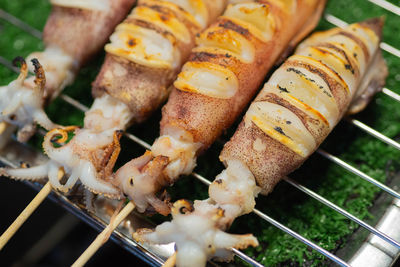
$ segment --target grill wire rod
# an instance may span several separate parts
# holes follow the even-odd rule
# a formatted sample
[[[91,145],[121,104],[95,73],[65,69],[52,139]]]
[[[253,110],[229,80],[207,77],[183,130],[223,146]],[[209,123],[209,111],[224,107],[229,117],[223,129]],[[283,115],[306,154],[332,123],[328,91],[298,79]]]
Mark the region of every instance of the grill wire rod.
[[[400,194],[389,187],[383,184],[366,174],[340,159],[321,149],[318,149],[317,152],[318,153],[329,160],[337,164],[351,172],[355,174],[366,181],[371,183],[385,191],[395,197],[400,199]]]
[[[283,179],[291,185],[295,187],[310,196],[322,203],[338,212],[346,217],[351,220],[355,222],[369,231],[374,234],[378,236],[382,239],[396,247],[400,249],[400,243],[399,243],[390,237],[378,230],[363,221],[359,219],[355,216],[326,199],[309,189],[297,182],[287,177]]]

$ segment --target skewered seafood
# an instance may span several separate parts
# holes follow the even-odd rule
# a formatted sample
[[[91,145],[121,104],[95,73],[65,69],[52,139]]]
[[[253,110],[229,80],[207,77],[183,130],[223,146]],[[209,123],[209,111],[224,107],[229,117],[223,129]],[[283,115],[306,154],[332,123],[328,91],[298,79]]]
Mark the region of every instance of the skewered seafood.
[[[379,48],[380,37],[383,23],[381,19],[373,19],[364,22],[350,25],[343,29],[336,28],[325,32],[314,34],[299,46],[294,56],[290,57],[271,77],[249,108],[243,120],[231,140],[225,145],[220,157],[226,166],[226,170],[219,174],[209,188],[209,199],[194,202],[194,207],[188,206],[185,215],[175,209],[182,201],[175,203],[173,213],[173,221],[161,224],[154,232],[147,230],[140,231],[134,236],[138,239],[158,243],[176,242],[177,250],[177,266],[186,266],[203,266],[208,258],[220,256],[222,252],[229,255],[228,248],[258,244],[255,240],[246,235],[241,237],[221,235],[220,231],[228,228],[236,217],[251,212],[255,204],[255,198],[261,189],[266,193],[270,192],[279,180],[300,166],[317,148],[345,113],[349,111],[359,110],[361,106],[365,106],[372,94],[380,90],[388,73]],[[203,227],[194,229],[193,223],[201,220]],[[222,214],[212,217],[207,214]]]
[[[140,122],[150,115],[167,96],[169,87],[175,78],[182,64],[188,57],[191,49],[194,45],[195,36],[221,13],[225,6],[225,0],[165,1],[144,0],[139,2],[125,21],[119,25],[111,36],[111,43],[106,45],[107,56],[101,70],[93,85],[93,93],[96,98],[90,110],[86,112],[83,129],[72,128],[51,130],[46,136],[43,145],[44,150],[51,160],[47,163],[41,166],[34,167],[35,173],[42,178],[49,175],[49,179],[54,188],[64,191],[68,190],[74,185],[78,178],[88,189],[95,193],[101,193],[111,197],[120,198],[121,194],[120,190],[108,182],[114,164],[120,150],[119,141],[121,130],[125,130],[130,122]],[[34,179],[31,174],[31,169],[5,170],[5,174],[18,179]],[[62,168],[69,177],[65,184],[61,184],[57,178],[57,172]],[[69,131],[74,131],[75,136],[67,143]]]
[[[34,77],[27,78],[27,69],[23,66],[18,80],[0,88],[2,98],[0,102],[1,120],[3,130],[0,139],[0,147],[4,146],[15,127],[10,127],[6,130],[7,123],[19,127],[18,140],[25,141],[34,133],[36,123],[49,130],[56,126],[48,119],[43,110],[43,106],[57,96],[67,85],[71,84],[79,68],[98,52],[105,43],[114,28],[126,15],[134,4],[135,0],[72,1],[52,0],[53,8],[43,32],[43,40],[46,47],[43,52],[34,52],[28,56],[28,60],[35,58],[40,62],[46,73],[46,83],[40,94],[32,98],[20,97],[20,95],[33,94],[28,91],[35,90]]]
[[[317,24],[326,1],[254,1],[229,5],[223,16],[197,38],[198,46],[194,49],[189,61],[185,64],[175,83],[167,104],[163,107],[163,117],[161,123],[161,136],[154,143],[151,150],[144,155],[127,163],[115,173],[115,182],[135,203],[138,210],[142,212],[151,204],[158,212],[167,213],[169,207],[161,206],[155,195],[162,188],[175,182],[179,175],[191,173],[196,164],[196,156],[212,144],[222,131],[230,126],[253,96],[263,80],[266,73],[280,55],[286,52],[285,47],[291,48]]]

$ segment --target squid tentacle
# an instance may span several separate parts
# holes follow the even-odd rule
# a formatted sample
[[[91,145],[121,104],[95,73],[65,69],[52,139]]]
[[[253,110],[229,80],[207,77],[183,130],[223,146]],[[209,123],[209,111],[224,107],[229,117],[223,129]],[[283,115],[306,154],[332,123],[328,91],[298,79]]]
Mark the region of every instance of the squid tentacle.
[[[33,116],[33,121],[38,124],[47,130],[49,130],[53,129],[60,126],[56,124],[51,121],[46,114],[43,109],[36,109],[33,113],[32,118]]]
[[[17,139],[18,141],[23,143],[29,140],[32,135],[33,135],[36,129],[37,128],[35,124],[27,124],[22,127],[22,128],[18,130],[17,135]]]
[[[60,183],[59,178],[59,171],[62,170],[60,166],[53,161],[49,164],[48,177],[49,181],[54,188],[64,192],[69,191]]]
[[[81,175],[80,176],[80,180],[86,189],[90,190],[93,193],[98,194],[102,194],[111,198],[116,198],[120,199],[121,195],[120,191],[109,183],[101,181],[102,180],[97,179],[95,170],[92,165],[88,162],[85,163],[87,164],[82,164],[79,171]]]
[[[48,171],[48,169],[50,162],[47,162],[47,163],[33,167],[29,168],[0,168],[0,175],[4,175],[16,180],[27,180],[34,181],[42,179],[47,177]]]
[[[79,178],[79,173],[75,171],[73,171],[67,181],[64,186],[66,190],[69,190],[70,189],[75,185]]]
[[[23,84],[28,74],[28,68],[25,60],[23,57],[17,56],[12,62],[14,66],[17,66],[17,64],[19,61],[21,65],[20,69],[20,73],[16,80],[16,82],[20,84],[20,85],[24,85]]]
[[[35,77],[34,82],[36,86],[34,88],[37,93],[39,93],[40,96],[43,97],[45,84],[46,84],[46,78],[44,70],[42,66],[36,58],[33,58],[31,61],[34,66]]]
[[[2,112],[3,117],[4,116],[7,116],[17,111],[20,106],[21,106],[22,102],[21,97],[15,96],[17,97],[13,97],[9,103]]]

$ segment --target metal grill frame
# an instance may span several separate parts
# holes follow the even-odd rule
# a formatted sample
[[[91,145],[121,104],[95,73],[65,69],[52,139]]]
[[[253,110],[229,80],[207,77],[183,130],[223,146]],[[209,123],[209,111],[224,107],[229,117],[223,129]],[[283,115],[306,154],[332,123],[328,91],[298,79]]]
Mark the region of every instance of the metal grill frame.
[[[284,181],[325,205],[333,209],[368,230],[371,234],[370,243],[384,243],[382,250],[385,250],[385,243],[391,245],[395,248],[393,256],[393,260],[398,257],[400,249],[400,242],[381,231],[379,225],[384,223],[380,222],[377,227],[373,227],[299,183],[289,178],[285,178]],[[149,264],[156,266],[162,265],[166,258],[160,257],[134,241],[126,234],[117,229],[111,237],[112,240]],[[65,209],[93,227],[96,231],[101,231],[108,223],[103,219],[88,213],[59,192],[53,191],[49,198]],[[322,254],[341,266],[351,266],[348,263],[282,224],[255,208],[254,213],[262,219],[266,221]],[[368,182],[373,184],[389,194],[395,198],[393,207],[400,208],[400,193],[381,183],[342,160],[323,150],[319,149],[317,153],[334,163],[342,167]],[[346,118],[347,122],[396,149],[400,150],[400,143],[397,142],[387,137],[358,120],[351,118]],[[42,37],[42,33],[24,22],[1,9],[0,10],[0,18],[8,22],[30,34],[40,39]],[[399,16],[400,16],[400,8],[384,0],[366,0]],[[62,93],[59,97],[75,108],[83,112],[87,111],[88,107],[80,103],[76,100]],[[234,254],[253,266],[263,266],[239,250],[233,249]],[[334,26],[343,27],[347,25],[347,23],[332,15],[326,14],[325,19]],[[127,138],[146,149],[150,149],[150,145],[132,134],[125,132],[124,134]],[[382,42],[381,49],[395,56],[400,58],[400,50],[386,43]],[[392,91],[387,88],[383,88],[382,93],[390,97],[394,100],[400,102],[400,95]],[[12,66],[11,62],[0,56],[0,64],[18,73],[20,71]],[[191,174],[199,181],[207,186],[212,182],[197,173]],[[0,162],[7,166],[13,167],[17,167],[13,162],[4,157],[0,156]],[[41,186],[39,183],[24,182],[36,190],[40,190]],[[396,237],[400,237],[400,228],[397,233]],[[173,245],[170,250],[172,255],[173,249]],[[43,134],[43,131],[38,134]]]

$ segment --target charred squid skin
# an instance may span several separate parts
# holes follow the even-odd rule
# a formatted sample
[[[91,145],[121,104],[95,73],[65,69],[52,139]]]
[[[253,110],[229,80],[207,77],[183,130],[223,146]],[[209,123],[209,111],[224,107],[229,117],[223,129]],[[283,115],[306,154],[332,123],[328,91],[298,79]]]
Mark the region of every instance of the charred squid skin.
[[[98,76],[93,84],[93,94],[96,98],[91,108],[85,115],[84,128],[76,131],[74,136],[68,143],[56,148],[45,138],[44,146],[46,152],[51,159],[63,166],[68,175],[73,175],[62,188],[69,188],[78,177],[85,187],[92,192],[114,198],[119,198],[123,195],[115,185],[118,181],[111,178],[112,169],[120,150],[119,140],[121,132],[117,132],[118,138],[110,138],[110,133],[117,129],[125,129],[129,123],[142,121],[164,100],[169,92],[169,88],[182,64],[187,58],[194,43],[195,36],[221,13],[225,6],[226,0],[167,1],[142,0],[123,23],[118,26],[110,38],[111,42],[104,47],[107,53],[106,59]],[[152,195],[146,195],[144,198],[164,214],[170,213],[167,199],[160,199]],[[161,156],[155,158],[153,165],[143,169],[143,172],[149,175],[162,170],[166,158]],[[167,52],[156,50],[165,46]]]
[[[258,244],[253,236],[241,236],[239,240],[234,236],[224,232],[238,216],[251,212],[255,205],[255,199],[260,192],[269,193],[280,179],[301,165],[317,148],[347,111],[353,101],[367,101],[362,96],[376,90],[387,75],[387,69],[384,65],[379,49],[382,21],[377,18],[368,21],[350,25],[342,29],[337,28],[324,32],[316,33],[300,44],[295,53],[278,69],[274,72],[262,90],[250,106],[239,127],[232,138],[224,147],[220,157],[226,167],[216,178],[209,188],[209,199],[194,202],[194,211],[183,214],[178,212],[183,203],[176,203],[177,207],[172,209],[173,220],[159,225],[154,231],[142,230],[133,235],[137,240],[162,244],[175,242],[177,250],[177,266],[200,266],[205,266],[206,260],[216,256],[229,256],[229,246],[240,248]],[[222,247],[222,251],[208,250],[208,248]]]
[[[61,4],[60,1],[54,1],[52,10],[43,31],[43,40],[47,47],[58,47],[73,58],[76,62],[77,68],[85,64],[102,49],[107,42],[114,29],[127,15],[136,1],[134,0],[114,0],[106,1],[109,7],[102,9],[75,7],[72,3],[71,5]]]
[[[125,16],[129,11],[135,0],[106,0],[102,1],[107,8],[97,9],[95,1],[90,4],[87,0],[85,4],[76,6],[71,2],[60,0],[52,0],[53,7],[43,32],[43,40],[45,44],[45,50],[41,52],[33,52],[28,56],[26,61],[31,59],[33,67],[27,65],[23,58],[19,57],[14,60],[14,65],[17,61],[21,63],[21,72],[17,80],[4,87],[0,87],[0,100],[1,124],[12,130],[1,131],[1,147],[5,146],[15,128],[19,128],[17,135],[18,141],[25,142],[32,136],[36,129],[37,124],[48,130],[58,127],[47,116],[43,110],[44,106],[57,96],[66,86],[72,83],[80,67],[98,52],[106,42],[113,29]],[[28,77],[28,68],[36,75]]]
[[[354,110],[350,103],[362,103],[357,105],[358,111],[365,106],[373,91],[375,94],[387,75],[387,70],[378,47],[383,24],[381,19],[374,19],[361,23],[353,24],[343,29],[335,29],[322,33],[316,33],[299,46],[295,53],[281,68],[276,71],[252,104],[231,140],[225,145],[220,157],[221,161],[235,158],[245,162],[255,176],[259,185],[263,188],[263,193],[268,194],[281,179],[302,165],[309,155],[314,152],[346,112]],[[331,49],[318,50],[323,42],[329,42],[336,46],[340,46],[347,57],[353,59],[353,66],[350,70],[345,56]],[[319,106],[311,103],[311,99],[307,97],[306,92],[317,92],[321,89],[320,102]],[[299,91],[296,86],[296,82],[300,84],[308,83],[310,89]],[[291,84],[282,73],[290,73],[293,78]],[[274,112],[280,110],[285,114],[278,119]],[[301,129],[304,134],[301,138],[294,134]],[[309,141],[304,140],[305,135],[309,136]],[[364,98],[365,93],[370,96]]]
[[[175,82],[167,103],[162,110],[162,119],[160,123],[160,136],[154,143],[151,150],[154,161],[160,156],[168,157],[169,163],[151,178],[136,181],[133,187],[144,187],[159,190],[159,186],[171,185],[183,174],[190,174],[196,165],[196,159],[198,155],[209,147],[234,121],[254,95],[263,81],[264,76],[278,58],[283,54],[286,46],[291,46],[315,26],[322,11],[326,1],[296,1],[251,1],[229,5],[223,14],[209,27],[204,31],[196,36],[197,47],[193,49],[188,61],[184,65]],[[123,191],[138,203],[146,202],[138,197],[133,197],[134,188],[130,188]],[[157,191],[153,191],[152,196],[156,195]],[[139,185],[142,180],[145,185]],[[120,180],[127,181],[127,177]]]
[[[170,92],[170,87],[183,64],[187,59],[194,44],[195,36],[200,32],[222,12],[227,1],[223,0],[212,1],[208,0],[191,1],[187,0],[177,2],[165,0],[156,1],[152,0],[141,0],[124,22],[119,25],[114,33],[110,38],[111,43],[106,45],[105,49],[107,53],[103,66],[93,85],[92,94],[97,97],[107,94],[125,103],[131,110],[133,115],[132,122],[139,123],[148,118],[167,97]]]

